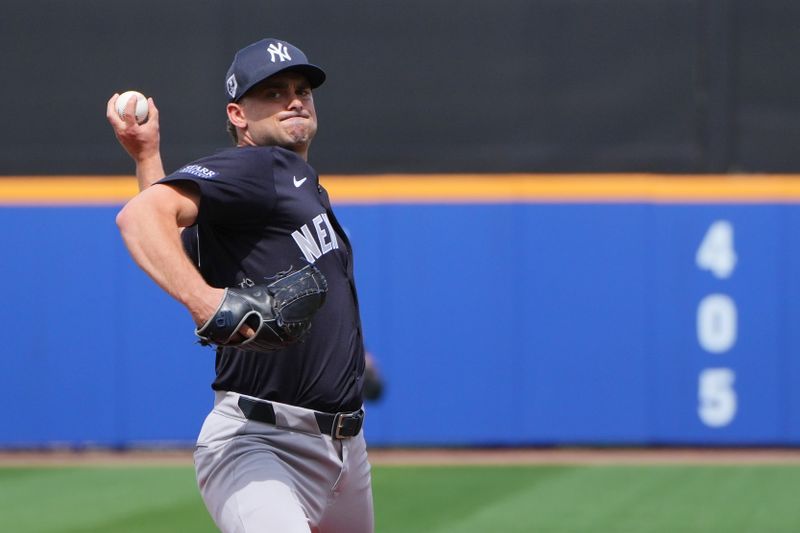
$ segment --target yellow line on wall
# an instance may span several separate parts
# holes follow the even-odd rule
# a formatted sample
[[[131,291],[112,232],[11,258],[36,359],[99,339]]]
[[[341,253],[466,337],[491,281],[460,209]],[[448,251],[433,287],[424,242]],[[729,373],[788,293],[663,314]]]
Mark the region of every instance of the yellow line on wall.
[[[518,202],[545,203],[569,202],[604,203],[729,203],[800,202],[800,175],[733,176],[723,175],[696,175],[692,176],[629,174],[604,174],[600,175],[440,175],[434,176],[388,175],[373,177],[333,177],[330,182],[323,180],[333,200],[339,203],[474,203],[495,203]]]
[[[472,203],[800,203],[800,175],[666,175],[644,174],[498,174],[396,175],[366,176],[323,176],[322,181],[335,204]],[[129,176],[15,176],[0,178],[0,205],[120,205],[137,193],[136,179]]]
[[[135,178],[127,176],[99,176],[93,177],[61,176],[57,177],[23,176],[18,177],[0,177],[0,204],[7,205],[75,205],[120,204],[125,202],[137,193],[137,186]]]

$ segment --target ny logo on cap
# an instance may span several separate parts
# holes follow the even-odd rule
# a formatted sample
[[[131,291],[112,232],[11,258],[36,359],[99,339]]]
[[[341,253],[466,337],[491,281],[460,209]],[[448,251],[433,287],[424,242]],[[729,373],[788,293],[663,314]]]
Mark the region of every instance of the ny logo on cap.
[[[235,97],[236,92],[238,86],[236,78],[234,74],[233,74],[227,79],[226,84],[227,90],[229,94],[232,98]]]
[[[283,43],[271,43],[268,47],[268,51],[270,54],[270,59],[273,64],[276,60],[276,54],[281,62],[287,61],[291,61],[291,57],[289,55],[288,50]]]

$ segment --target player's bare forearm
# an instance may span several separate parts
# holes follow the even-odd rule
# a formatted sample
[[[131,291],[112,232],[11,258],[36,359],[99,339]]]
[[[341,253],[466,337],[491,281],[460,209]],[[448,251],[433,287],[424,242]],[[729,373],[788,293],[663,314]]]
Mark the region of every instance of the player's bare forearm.
[[[156,185],[135,196],[118,214],[117,223],[126,246],[135,262],[164,290],[181,303],[186,306],[196,323],[201,323],[214,313],[222,297],[223,290],[210,287],[187,257],[176,229],[193,223],[197,213],[197,200],[165,185]]]
[[[142,191],[163,178],[165,174],[161,157],[159,150],[153,155],[136,161],[136,174],[139,191]]]

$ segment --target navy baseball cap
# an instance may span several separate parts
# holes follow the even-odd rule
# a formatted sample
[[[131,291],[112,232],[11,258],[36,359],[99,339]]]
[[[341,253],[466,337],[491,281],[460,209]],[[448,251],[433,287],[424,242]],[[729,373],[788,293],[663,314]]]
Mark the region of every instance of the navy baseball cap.
[[[324,71],[319,67],[308,62],[306,55],[298,48],[287,42],[272,38],[267,38],[247,46],[237,52],[231,65],[226,75],[226,94],[229,102],[236,102],[250,89],[259,82],[277,73],[289,70],[298,71],[306,76],[312,88],[320,86],[325,80],[326,76]]]

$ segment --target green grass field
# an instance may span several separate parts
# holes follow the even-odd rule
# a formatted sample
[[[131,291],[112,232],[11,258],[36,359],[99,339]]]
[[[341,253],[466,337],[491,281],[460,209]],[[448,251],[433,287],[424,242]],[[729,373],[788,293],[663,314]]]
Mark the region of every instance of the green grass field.
[[[418,467],[378,466],[373,469],[377,532],[400,532],[488,532],[709,533],[800,533],[800,466],[669,466],[499,466]],[[97,467],[16,467],[0,469],[0,531],[12,533],[57,533],[216,532],[196,491],[192,467]]]

